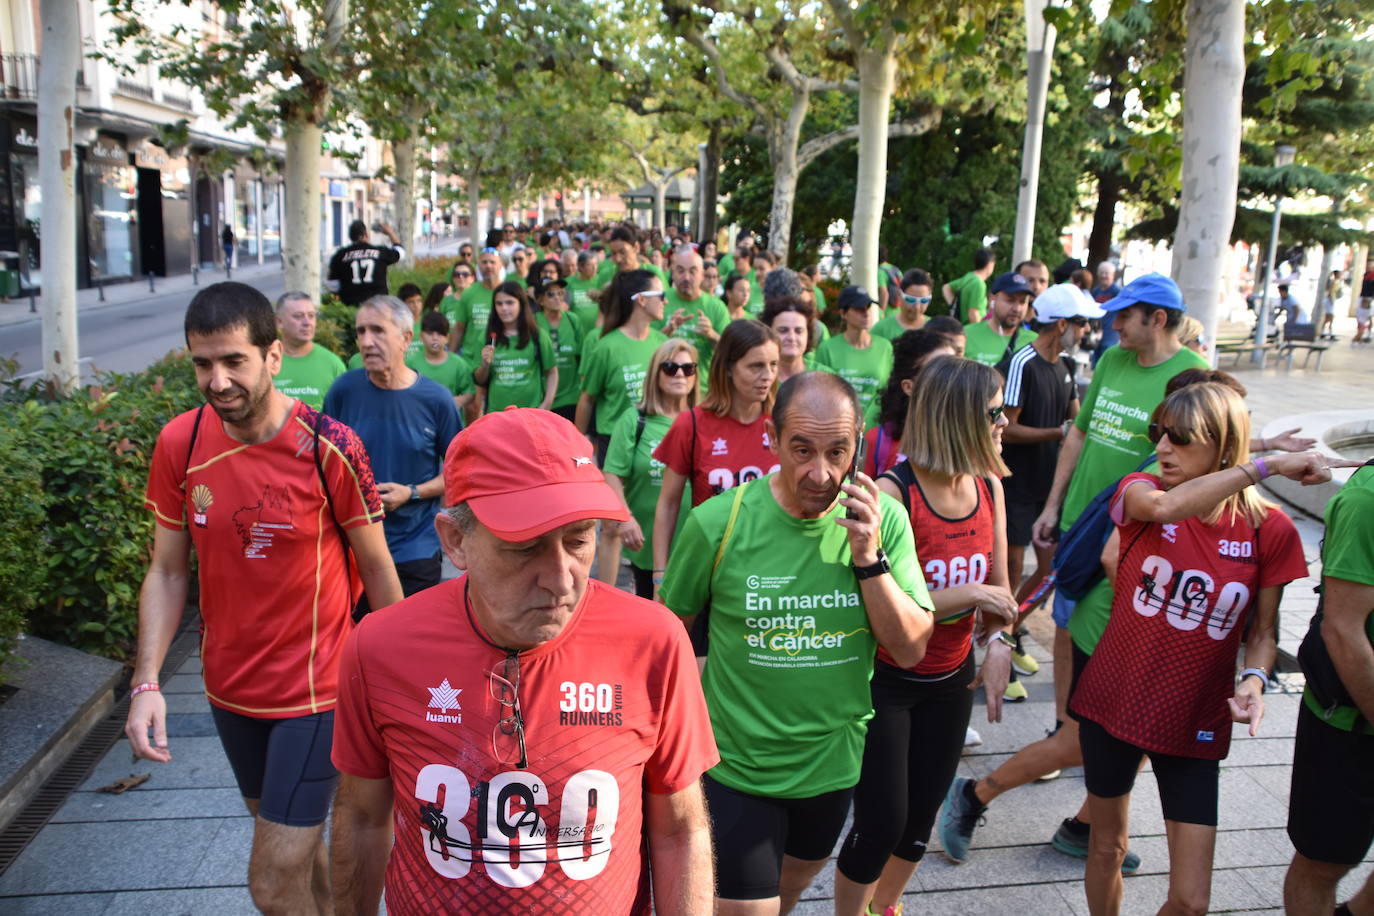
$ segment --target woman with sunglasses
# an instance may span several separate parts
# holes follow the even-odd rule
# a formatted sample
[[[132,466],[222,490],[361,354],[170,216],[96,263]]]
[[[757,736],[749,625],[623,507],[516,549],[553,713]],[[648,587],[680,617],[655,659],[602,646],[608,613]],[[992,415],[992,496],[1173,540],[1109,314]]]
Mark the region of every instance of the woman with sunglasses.
[[[901,295],[897,298],[897,310],[878,321],[872,329],[872,334],[894,341],[907,331],[920,329],[926,324],[925,312],[932,299],[933,282],[926,272],[917,267],[907,271],[900,280]]]
[[[487,332],[488,343],[481,350],[480,363],[473,374],[488,413],[502,410],[509,406],[550,408],[558,387],[558,368],[552,342],[547,332],[539,328],[531,309],[526,290],[514,282],[503,282],[493,292],[493,306],[488,319]]]
[[[663,481],[664,465],[653,457],[654,450],[664,438],[677,416],[696,406],[700,389],[696,348],[690,343],[677,338],[660,345],[651,359],[642,399],[636,411],[627,411],[621,418],[612,434],[604,468],[606,482],[623,498],[631,513],[631,519],[619,523],[618,534],[631,567],[636,595],[652,599],[654,591],[652,534],[658,498]],[[616,569],[599,570],[599,577],[608,582]]]
[[[813,307],[806,300],[798,298],[782,298],[767,301],[759,320],[773,330],[779,339],[778,385],[797,374],[823,367],[816,364],[814,351],[815,343],[814,334],[817,324]]]
[[[776,392],[780,349],[778,336],[767,324],[744,318],[728,325],[717,343],[710,369],[707,395],[701,404],[679,415],[653,455],[666,465],[653,526],[653,575],[657,587],[666,568],[669,550],[681,515],[684,492],[690,483],[693,508],[716,494],[774,471],[778,466],[765,430]]]
[[[1006,580],[1004,503],[1000,479],[1008,471],[1000,456],[1002,431],[1005,427],[1001,376],[991,367],[953,356],[941,356],[925,365],[907,413],[902,449],[910,458],[878,478],[879,489],[906,504],[924,577],[934,605],[936,625],[923,659],[913,669],[901,668],[880,648],[871,683],[874,714],[868,727],[861,774],[854,796],[853,827],[837,854],[836,914],[899,913],[901,896],[924,855],[946,788],[955,777],[972,711],[975,687],[985,681],[988,722],[1000,722],[1002,695],[1010,673],[1010,625],[1017,609]],[[975,670],[974,642],[989,647],[980,672]]]
[[[1068,711],[1077,719],[1092,828],[1084,883],[1091,913],[1118,913],[1123,891],[1120,868],[1127,845],[1129,796],[1144,756],[1150,757],[1163,807],[1170,859],[1168,912],[1205,912],[1208,908],[1217,823],[1219,761],[1228,755],[1233,722],[1248,724],[1251,737],[1257,734],[1264,712],[1263,694],[1275,661],[1277,612],[1284,584],[1307,574],[1301,542],[1289,516],[1258,495],[1258,482],[1275,473],[1307,485],[1330,480],[1329,467],[1344,464],[1311,452],[1249,458],[1249,416],[1241,396],[1225,385],[1205,381],[1176,390],[1155,409],[1148,432],[1158,455],[1158,473],[1133,473],[1123,478],[1109,507],[1117,528],[1103,552],[1103,564],[1112,583],[1112,613],[1090,658],[1083,662],[1071,692]],[[1237,654],[1243,644],[1245,661],[1237,681]],[[1075,647],[1075,669],[1082,653]]]
[[[566,285],[564,280],[541,278],[532,286],[534,303],[538,310],[535,316],[537,326],[549,336],[555,352],[559,383],[550,409],[572,422],[580,394],[579,359],[585,333],[577,316],[570,311]]]

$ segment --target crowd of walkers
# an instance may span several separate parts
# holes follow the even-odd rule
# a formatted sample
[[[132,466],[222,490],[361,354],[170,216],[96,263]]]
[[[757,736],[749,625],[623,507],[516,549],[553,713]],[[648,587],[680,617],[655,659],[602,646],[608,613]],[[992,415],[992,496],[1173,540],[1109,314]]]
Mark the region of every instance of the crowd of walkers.
[[[1296,434],[1254,438],[1242,385],[1185,345],[1187,305],[1171,279],[1150,273],[1118,286],[1113,271],[1028,261],[1000,275],[990,250],[938,291],[929,271],[882,264],[877,294],[849,285],[829,305],[814,267],[794,273],[745,233],[723,258],[709,241],[553,223],[528,233],[509,226],[461,252],[445,283],[388,291],[385,268],[403,254],[357,225],[329,271],[341,300],[356,306],[356,367],[314,344],[315,303],[302,291],[271,304],[248,286],[222,282],[199,292],[186,314],[187,345],[208,405],[172,420],[159,438],[146,500],[159,523],[144,591],[128,733],[136,755],[170,760],[158,671],[180,618],[194,547],[201,581],[205,680],[218,731],[255,824],[249,889],[264,912],[375,912],[384,889],[388,912],[787,913],[833,856],[836,914],[897,915],[934,834],[949,861],[964,862],[996,796],[1081,765],[1086,797],[1048,841],[1084,861],[1088,910],[1116,914],[1140,858],[1129,849],[1129,797],[1148,758],[1168,832],[1168,913],[1207,912],[1219,809],[1219,770],[1238,722],[1257,735],[1275,666],[1278,607],[1284,586],[1308,571],[1295,525],[1257,486],[1270,475],[1315,485],[1344,465]],[[1290,913],[1332,913],[1336,884],[1374,840],[1374,539],[1367,530],[1374,472],[1358,470],[1328,511],[1323,608],[1303,649],[1310,676],[1296,750],[1289,831],[1297,851],[1284,897]],[[1022,641],[1026,616],[1052,603],[1056,722],[1050,732],[977,781],[955,776],[981,685],[988,724],[1001,721],[1040,667]],[[1095,326],[1117,336],[1090,368],[1085,343]],[[1341,912],[1374,909],[1368,885]],[[615,589],[625,563],[635,596]],[[464,574],[441,582],[444,556]],[[331,849],[322,839],[332,801]]]

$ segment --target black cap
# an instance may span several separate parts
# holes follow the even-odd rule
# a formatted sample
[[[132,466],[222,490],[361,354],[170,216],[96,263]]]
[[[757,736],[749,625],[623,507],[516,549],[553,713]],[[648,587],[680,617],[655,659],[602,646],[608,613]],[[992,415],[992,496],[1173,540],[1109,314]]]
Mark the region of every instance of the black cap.
[[[866,308],[877,303],[864,287],[855,285],[844,287],[838,298],[837,307],[841,311],[851,308]]]
[[[567,284],[565,280],[561,279],[556,279],[540,278],[534,285],[531,291],[533,298],[537,299],[553,287],[566,288]]]

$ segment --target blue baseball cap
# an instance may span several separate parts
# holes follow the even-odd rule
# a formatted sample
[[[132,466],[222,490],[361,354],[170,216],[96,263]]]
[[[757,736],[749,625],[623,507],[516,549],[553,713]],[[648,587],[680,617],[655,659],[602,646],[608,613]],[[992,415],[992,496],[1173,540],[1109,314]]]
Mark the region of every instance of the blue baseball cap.
[[[1031,289],[1027,280],[1017,271],[1002,273],[995,279],[990,290],[991,294],[1004,293],[1024,293],[1031,296]]]
[[[1101,304],[1102,309],[1108,313],[1124,309],[1137,304],[1143,304],[1186,312],[1186,307],[1179,287],[1171,278],[1158,273],[1150,273],[1137,278],[1126,285],[1116,297]]]

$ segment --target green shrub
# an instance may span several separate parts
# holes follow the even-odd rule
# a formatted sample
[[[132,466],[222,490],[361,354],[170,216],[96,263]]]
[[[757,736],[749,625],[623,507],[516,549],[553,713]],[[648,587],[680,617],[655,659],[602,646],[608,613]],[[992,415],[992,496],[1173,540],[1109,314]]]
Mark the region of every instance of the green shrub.
[[[335,295],[331,293],[323,296],[319,308],[314,342],[333,352],[346,362],[357,352],[354,318],[356,314],[356,308],[345,304]]]
[[[423,294],[427,294],[433,283],[448,282],[451,268],[457,260],[456,254],[440,257],[418,258],[405,267],[393,267],[388,270],[388,284],[393,294],[405,283],[414,283],[419,286]]]
[[[19,456],[13,461],[0,460],[10,474],[22,466],[37,474],[47,516],[41,537],[33,536],[42,555],[26,575],[26,588],[34,597],[29,632],[87,651],[119,659],[127,658],[134,648],[139,588],[147,567],[154,522],[142,504],[152,452],[159,431],[170,418],[203,402],[189,362],[182,353],[174,353],[139,374],[100,373],[96,384],[65,399],[51,399],[40,386],[12,390],[0,404],[0,429],[13,432]]]
[[[25,630],[28,616],[38,604],[38,589],[34,586],[44,578],[46,566],[43,529],[47,497],[38,466],[26,452],[20,432],[10,423],[0,428],[0,517],[6,521],[0,528],[0,591],[5,597],[0,603],[0,685],[6,680],[6,662],[11,659],[18,636]]]

